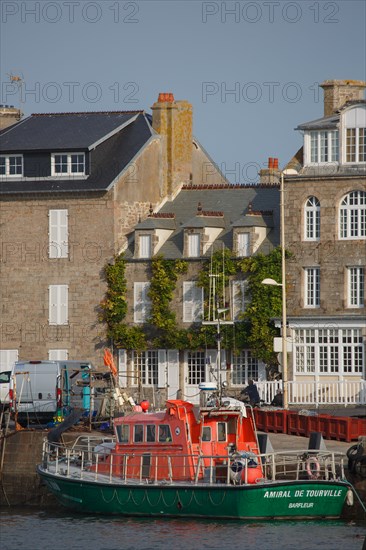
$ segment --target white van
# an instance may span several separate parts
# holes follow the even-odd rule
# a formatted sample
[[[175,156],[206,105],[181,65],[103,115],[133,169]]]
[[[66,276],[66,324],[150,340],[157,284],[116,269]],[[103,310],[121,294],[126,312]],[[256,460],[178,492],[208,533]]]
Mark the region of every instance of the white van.
[[[92,367],[90,363],[77,361],[48,361],[19,361],[14,364],[10,382],[10,389],[11,409],[20,424],[27,423],[36,423],[43,424],[51,421],[57,416],[64,416],[68,407],[83,407],[87,409],[90,404],[90,371]]]
[[[3,410],[7,410],[9,408],[10,400],[10,382],[12,370],[0,371],[0,414]]]

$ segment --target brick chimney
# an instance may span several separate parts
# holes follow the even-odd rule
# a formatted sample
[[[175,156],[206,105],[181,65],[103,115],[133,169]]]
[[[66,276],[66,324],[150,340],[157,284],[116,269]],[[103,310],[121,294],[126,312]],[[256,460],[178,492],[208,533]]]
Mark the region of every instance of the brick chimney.
[[[278,158],[268,157],[268,168],[261,169],[259,173],[260,179],[260,185],[274,185],[279,183],[280,179],[280,171],[278,163]]]
[[[0,105],[0,130],[4,129],[14,124],[20,120],[22,116],[21,111],[13,106],[5,105]]]
[[[192,175],[192,149],[193,145],[192,124],[192,106],[189,102],[184,100],[176,101],[172,93],[160,93],[157,100],[152,107],[153,129],[163,137],[163,171],[165,176],[167,193],[172,193],[181,183],[186,184],[190,183]]]
[[[366,81],[350,80],[325,80],[320,86],[324,91],[324,116],[329,116],[333,114],[348,101],[353,100],[360,100],[364,99],[364,91],[366,87]]]

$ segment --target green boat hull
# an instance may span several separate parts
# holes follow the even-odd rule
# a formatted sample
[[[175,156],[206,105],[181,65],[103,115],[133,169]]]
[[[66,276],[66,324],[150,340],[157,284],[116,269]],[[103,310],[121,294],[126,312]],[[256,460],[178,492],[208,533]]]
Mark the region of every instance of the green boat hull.
[[[346,483],[338,481],[308,481],[276,482],[260,485],[237,486],[231,485],[192,486],[174,485],[127,485],[92,482],[57,476],[38,469],[38,473],[48,488],[62,505],[77,512],[111,515],[138,516],[155,516],[240,519],[335,518],[340,517],[349,487]]]

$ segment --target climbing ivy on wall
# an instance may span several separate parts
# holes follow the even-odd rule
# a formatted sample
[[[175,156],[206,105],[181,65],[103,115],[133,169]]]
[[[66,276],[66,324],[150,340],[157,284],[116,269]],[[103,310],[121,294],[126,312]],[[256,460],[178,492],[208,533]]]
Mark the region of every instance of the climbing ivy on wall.
[[[127,310],[126,294],[127,284],[125,276],[126,262],[123,254],[115,257],[114,262],[105,266],[105,276],[108,286],[105,299],[101,304],[102,314],[100,320],[108,325],[107,333],[117,347],[128,349],[142,350],[150,347],[157,348],[190,349],[194,350],[210,348],[216,348],[216,326],[195,323],[186,329],[178,328],[175,312],[170,308],[179,276],[187,272],[188,263],[181,260],[167,260],[160,256],[154,257],[151,261],[151,275],[149,296],[151,301],[151,312],[149,321],[140,326],[130,326],[125,321]],[[263,285],[262,280],[267,277],[271,277],[281,283],[281,249],[277,248],[266,256],[260,254],[246,258],[235,258],[228,249],[214,253],[211,258],[204,261],[197,282],[204,290],[206,313],[212,282],[212,275],[218,275],[216,285],[216,297],[221,308],[223,304],[223,288],[228,292],[230,279],[239,274],[244,274],[247,278],[251,300],[241,319],[233,325],[221,325],[221,348],[238,350],[250,347],[254,355],[270,365],[278,362],[273,350],[273,337],[279,333],[270,319],[281,316],[282,307],[281,288]]]

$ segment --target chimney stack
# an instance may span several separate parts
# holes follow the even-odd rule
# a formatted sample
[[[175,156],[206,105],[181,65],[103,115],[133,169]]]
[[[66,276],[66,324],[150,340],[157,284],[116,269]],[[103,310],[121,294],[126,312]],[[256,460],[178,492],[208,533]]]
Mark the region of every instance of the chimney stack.
[[[0,105],[0,131],[16,123],[21,119],[22,115],[20,110],[11,105]]]
[[[364,99],[364,91],[366,87],[366,81],[350,80],[325,80],[320,86],[324,91],[324,116],[329,116],[333,114],[348,101],[353,100],[360,100]]]
[[[268,157],[268,168],[261,169],[259,173],[260,179],[260,185],[274,185],[279,183],[280,179],[280,172],[279,167],[278,158]]]
[[[192,106],[189,102],[184,100],[176,101],[172,93],[159,93],[158,99],[152,107],[152,125],[155,131],[162,136],[163,152],[163,171],[165,175],[166,189],[168,194],[172,193],[180,184],[189,184],[191,181],[191,176],[193,168],[192,163],[193,136],[192,129],[193,122],[192,111]]]

